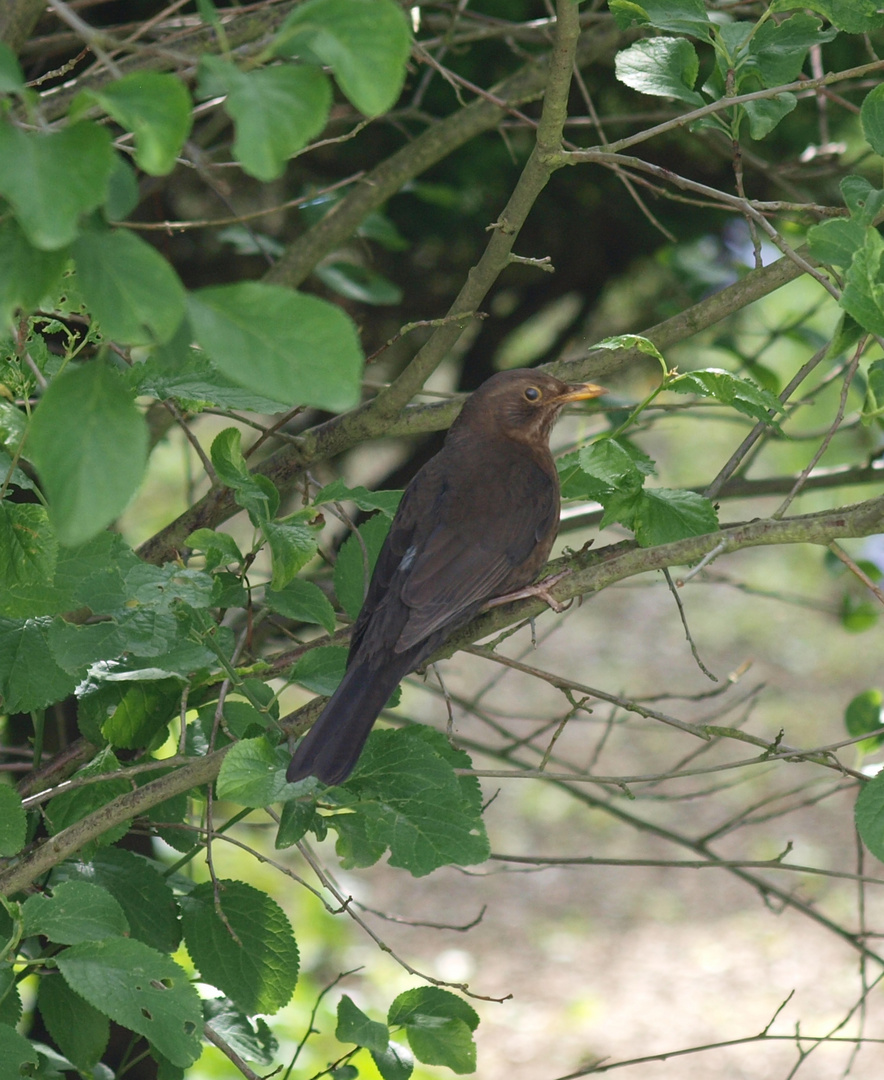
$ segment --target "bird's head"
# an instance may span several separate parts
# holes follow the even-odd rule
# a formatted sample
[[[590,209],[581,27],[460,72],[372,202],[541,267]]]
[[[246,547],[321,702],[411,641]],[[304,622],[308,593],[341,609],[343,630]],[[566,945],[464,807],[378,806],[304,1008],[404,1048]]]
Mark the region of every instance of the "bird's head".
[[[552,427],[564,405],[570,402],[591,399],[606,393],[605,389],[594,384],[569,384],[543,372],[526,369],[517,369],[496,374],[483,383],[466,402],[455,426],[459,430],[468,429],[488,434],[499,435],[521,442],[547,445]]]

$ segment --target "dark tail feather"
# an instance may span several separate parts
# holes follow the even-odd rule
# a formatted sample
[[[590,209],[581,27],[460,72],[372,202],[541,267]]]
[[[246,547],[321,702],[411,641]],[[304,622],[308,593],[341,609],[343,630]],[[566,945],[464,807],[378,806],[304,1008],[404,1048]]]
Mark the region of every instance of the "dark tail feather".
[[[402,672],[371,669],[366,664],[354,664],[347,671],[342,681],[318,718],[298,746],[286,773],[287,781],[293,782],[312,775],[328,785],[343,783],[354,769],[374,722],[402,676]]]

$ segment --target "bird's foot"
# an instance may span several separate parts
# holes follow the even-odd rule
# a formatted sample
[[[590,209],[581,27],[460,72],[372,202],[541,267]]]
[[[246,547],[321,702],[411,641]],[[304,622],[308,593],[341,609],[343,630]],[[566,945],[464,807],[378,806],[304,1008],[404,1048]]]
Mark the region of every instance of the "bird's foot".
[[[570,570],[563,570],[535,584],[490,600],[485,603],[483,610],[487,610],[516,600],[534,597],[538,597],[544,600],[556,613],[561,613],[566,610],[567,605],[563,605],[552,596],[549,590],[557,583],[569,574]]]

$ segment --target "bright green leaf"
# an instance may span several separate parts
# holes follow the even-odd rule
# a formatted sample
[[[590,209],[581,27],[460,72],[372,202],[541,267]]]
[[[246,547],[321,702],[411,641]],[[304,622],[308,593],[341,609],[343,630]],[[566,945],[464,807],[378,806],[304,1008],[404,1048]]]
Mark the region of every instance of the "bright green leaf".
[[[28,453],[41,475],[59,540],[68,546],[83,542],[102,530],[123,511],[139,486],[146,464],[148,435],[145,421],[119,376],[99,361],[92,361],[75,370],[69,370],[53,381],[36,410],[28,442]]]
[[[184,937],[188,952],[204,980],[219,989],[247,1014],[276,1012],[288,1003],[295,988],[299,969],[299,952],[291,926],[284,912],[271,897],[250,885],[238,881],[220,880],[217,898],[226,921],[220,918],[215,907],[215,890],[212,882],[204,882],[182,899]]]
[[[648,25],[674,34],[685,33],[706,40],[710,38],[711,25],[703,0],[641,0],[635,3],[628,0],[610,0],[609,7],[619,26],[624,29],[637,22],[641,25]]]
[[[845,711],[845,726],[849,735],[853,737],[879,731],[884,725],[884,695],[879,689],[869,689],[855,696],[849,703]],[[878,733],[858,744],[857,749],[862,754],[872,753],[884,744],[884,734]]]
[[[389,1026],[401,1026],[405,1028],[412,1049],[418,1059],[426,1064],[444,1065],[459,1074],[474,1072],[476,1062],[476,1049],[472,1034],[479,1022],[479,1017],[473,1008],[451,992],[435,987],[423,987],[401,993],[394,1001],[388,1013]]]
[[[140,168],[150,175],[167,175],[175,166],[176,160],[190,131],[192,122],[190,96],[183,82],[175,75],[143,71],[125,76],[102,87],[84,91],[84,95],[96,101],[120,126],[133,133],[135,140],[135,159]]]
[[[866,330],[875,334],[884,334],[884,283],[881,276],[882,256],[884,252],[884,240],[876,229],[866,229],[863,246],[858,249],[846,274],[840,305]]]
[[[417,878],[447,864],[470,865],[486,860],[489,848],[482,818],[478,784],[474,778],[458,777],[454,768],[469,768],[469,756],[451,748],[442,734],[422,726],[399,730],[376,730],[371,734],[356,771],[344,786],[334,789],[335,797],[345,806],[358,801],[360,813],[332,815],[327,823],[339,833],[337,849],[345,868],[372,865],[389,848],[391,865],[404,868]]]
[[[49,644],[49,634],[53,619],[41,618],[18,621],[0,618],[0,694],[2,694],[4,710],[9,713],[28,712],[62,699],[72,692],[80,679],[79,674],[66,671],[56,662]]]
[[[143,345],[170,340],[184,317],[185,291],[175,271],[156,249],[129,230],[101,231],[88,230],[73,245],[77,274],[77,284],[90,311],[97,320],[104,335],[126,345]]]
[[[0,122],[0,193],[8,199],[22,227],[32,244],[41,249],[51,250],[64,247],[76,237],[80,217],[101,205],[107,196],[109,178],[113,167],[113,155],[110,132],[91,122],[76,123],[55,132],[26,132],[6,122]]]
[[[45,251],[31,245],[17,222],[11,218],[0,223],[0,333],[4,332],[17,308],[30,311],[52,292],[60,279],[68,258],[68,250]]]
[[[331,68],[342,91],[355,107],[368,116],[376,116],[389,110],[397,100],[405,79],[405,66],[410,52],[411,36],[404,12],[391,0],[306,0],[287,17],[276,37],[274,47],[277,54],[302,53],[306,50]]]
[[[340,1042],[352,1043],[383,1054],[389,1044],[389,1031],[386,1024],[371,1020],[345,993],[339,1001],[337,1012],[337,1025],[335,1036]]]
[[[797,98],[793,93],[783,92],[771,98],[744,102],[742,107],[748,118],[751,139],[758,141],[764,139],[777,125],[782,119],[796,108]]]
[[[866,96],[862,105],[860,115],[863,133],[866,140],[878,156],[884,156],[884,84],[878,84]]]
[[[719,526],[716,510],[713,503],[703,496],[691,491],[655,488],[644,490],[636,511],[633,527],[639,546],[648,547],[669,543],[692,536],[704,535],[717,530]]]
[[[851,217],[864,226],[873,225],[884,209],[884,190],[876,188],[863,177],[851,174],[843,178],[839,186],[845,203],[849,210]]]
[[[653,96],[671,97],[696,107],[702,106],[705,102],[702,96],[693,90],[699,68],[699,61],[693,45],[685,38],[658,37],[639,41],[615,56],[615,72],[618,80],[638,92]]]
[[[864,244],[865,228],[853,218],[834,218],[811,227],[808,231],[807,238],[811,254],[819,262],[846,269],[850,266],[855,253]]]
[[[311,65],[286,64],[247,72],[239,70],[232,63],[217,56],[205,55],[200,60],[201,89],[212,94],[223,91],[227,96],[225,107],[235,124],[234,155],[248,174],[262,181],[270,181],[282,175],[287,162],[325,128],[332,98],[329,81],[320,69]]]
[[[162,952],[174,952],[180,942],[180,926],[177,902],[170,886],[151,861],[132,852],[116,848],[103,848],[95,852],[88,860],[78,857],[61,864],[54,872],[53,881],[89,881],[101,886],[117,900],[124,912],[132,936]]]
[[[688,393],[713,398],[759,421],[776,426],[775,414],[784,412],[782,403],[776,396],[749,380],[720,369],[706,369],[684,373],[669,383],[668,389],[678,393]]]
[[[822,30],[820,21],[803,12],[778,23],[771,18],[759,26],[749,41],[747,65],[757,72],[765,87],[774,87],[795,81],[799,76],[807,54],[812,46],[825,44],[838,35],[836,29]]]
[[[0,41],[0,93],[17,93],[25,89],[25,82],[23,74],[14,52],[4,43]]]
[[[144,1036],[175,1065],[185,1068],[194,1063],[201,1054],[202,1017],[199,998],[185,971],[167,956],[134,939],[111,938],[74,945],[57,956],[58,967],[69,986],[97,1009],[121,1025]]]
[[[285,588],[316,553],[318,549],[316,533],[318,529],[305,523],[305,515],[312,518],[313,512],[309,510],[292,516],[287,519],[262,522],[261,529],[272,554],[272,575],[271,588],[278,590]]]
[[[216,365],[235,381],[288,404],[307,404],[337,412],[350,408],[358,402],[362,359],[353,323],[339,308],[315,297],[299,294],[280,286],[253,282],[201,289],[190,296],[189,312],[198,340]]]
[[[0,1066],[4,1071],[0,1076],[0,1080],[21,1080],[22,1076],[35,1075],[34,1071],[39,1061],[37,1050],[28,1039],[21,1035],[11,1026],[5,1023],[0,1023]]]
[[[879,772],[874,778],[862,787],[855,805],[855,822],[861,838],[868,849],[879,861],[884,862],[884,772]]]
[[[128,935],[129,927],[122,908],[113,896],[100,886],[82,881],[70,881],[54,886],[51,898],[43,894],[35,894],[27,899],[22,908],[24,937],[38,934],[46,936],[52,942],[70,945],[81,942]]]
[[[0,596],[0,614],[16,617],[25,617],[34,612],[30,602],[32,594],[54,578],[58,552],[58,545],[45,508],[38,504],[18,504],[3,499],[0,503],[0,580],[4,584]]]
[[[26,816],[20,797],[10,785],[2,784],[0,788],[0,857],[8,858],[17,854],[24,845],[26,837],[26,829],[27,823]]]
[[[221,799],[227,799],[244,806],[261,807],[280,800],[289,785],[284,777],[289,758],[282,748],[272,746],[265,737],[242,739],[233,745],[223,760],[217,782],[217,796]]]
[[[812,10],[825,16],[837,28],[852,34],[860,34],[867,33],[884,25],[884,15],[881,11],[878,0],[809,0],[805,3],[800,0],[775,0],[769,7],[772,12],[788,11],[796,8]]]
[[[318,624],[330,633],[334,632],[336,621],[333,607],[325,595],[317,585],[305,580],[296,578],[281,590],[270,588],[265,590],[264,600],[271,610],[288,618],[303,622]]]

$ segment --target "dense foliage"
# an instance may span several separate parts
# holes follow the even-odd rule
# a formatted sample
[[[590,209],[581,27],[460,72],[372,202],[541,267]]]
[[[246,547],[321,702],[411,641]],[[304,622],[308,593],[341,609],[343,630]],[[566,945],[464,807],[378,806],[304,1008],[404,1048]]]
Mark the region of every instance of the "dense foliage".
[[[0,1075],[183,1076],[211,1042],[247,1077],[284,1062],[267,1019],[288,1004],[299,978],[299,950],[289,917],[261,886],[216,875],[211,850],[243,821],[273,822],[276,845],[313,872],[330,905],[350,905],[310,845],[333,833],[340,866],[353,872],[383,859],[414,876],[485,862],[491,851],[480,776],[465,748],[391,710],[347,784],[285,783],[291,738],[304,731],[343,673],[346,636],[405,479],[457,413],[458,395],[411,405],[437,370],[443,385],[467,392],[497,367],[544,363],[561,378],[605,380],[612,390],[559,459],[564,497],[584,506],[567,517],[565,540],[591,525],[617,529],[617,541],[562,554],[555,594],[562,603],[655,570],[682,567],[685,582],[744,548],[818,544],[846,574],[840,620],[850,632],[878,633],[881,569],[840,543],[884,532],[883,194],[884,18],[872,0],[748,3],[663,0],[455,5],[374,0],[287,0],[226,9],[212,3],[71,4],[10,0],[0,18],[0,693],[4,769],[19,785],[0,785]],[[567,705],[525,741],[512,729],[463,746],[506,769],[584,793],[594,771],[554,748],[558,730],[596,699],[684,739],[668,760],[676,773],[688,742],[757,750],[759,761],[801,761],[851,787],[862,841],[884,861],[884,778],[830,746],[801,748],[713,716],[685,721],[623,696],[549,675]],[[416,975],[379,1020],[339,993],[333,1076],[375,1067],[385,1080],[406,1080],[417,1063],[473,1072],[478,1015],[466,994]],[[511,632],[546,609],[534,598],[489,611],[447,645],[445,656],[497,633],[479,652],[494,660]],[[867,684],[845,705],[843,729],[828,739],[872,755],[883,743],[881,688]],[[422,435],[410,460],[366,469],[377,492],[339,475],[365,446]],[[802,313],[750,334],[750,308],[799,278],[812,286]],[[687,416],[691,487],[672,479],[657,449],[659,430]],[[155,486],[177,438],[191,448],[187,466],[157,499]],[[604,778],[595,807],[620,806],[643,779]],[[849,932],[860,956],[884,966],[864,934]],[[788,892],[760,878],[759,894],[793,904]],[[715,848],[697,840],[692,853],[714,863]],[[37,998],[24,1026],[22,984]]]

